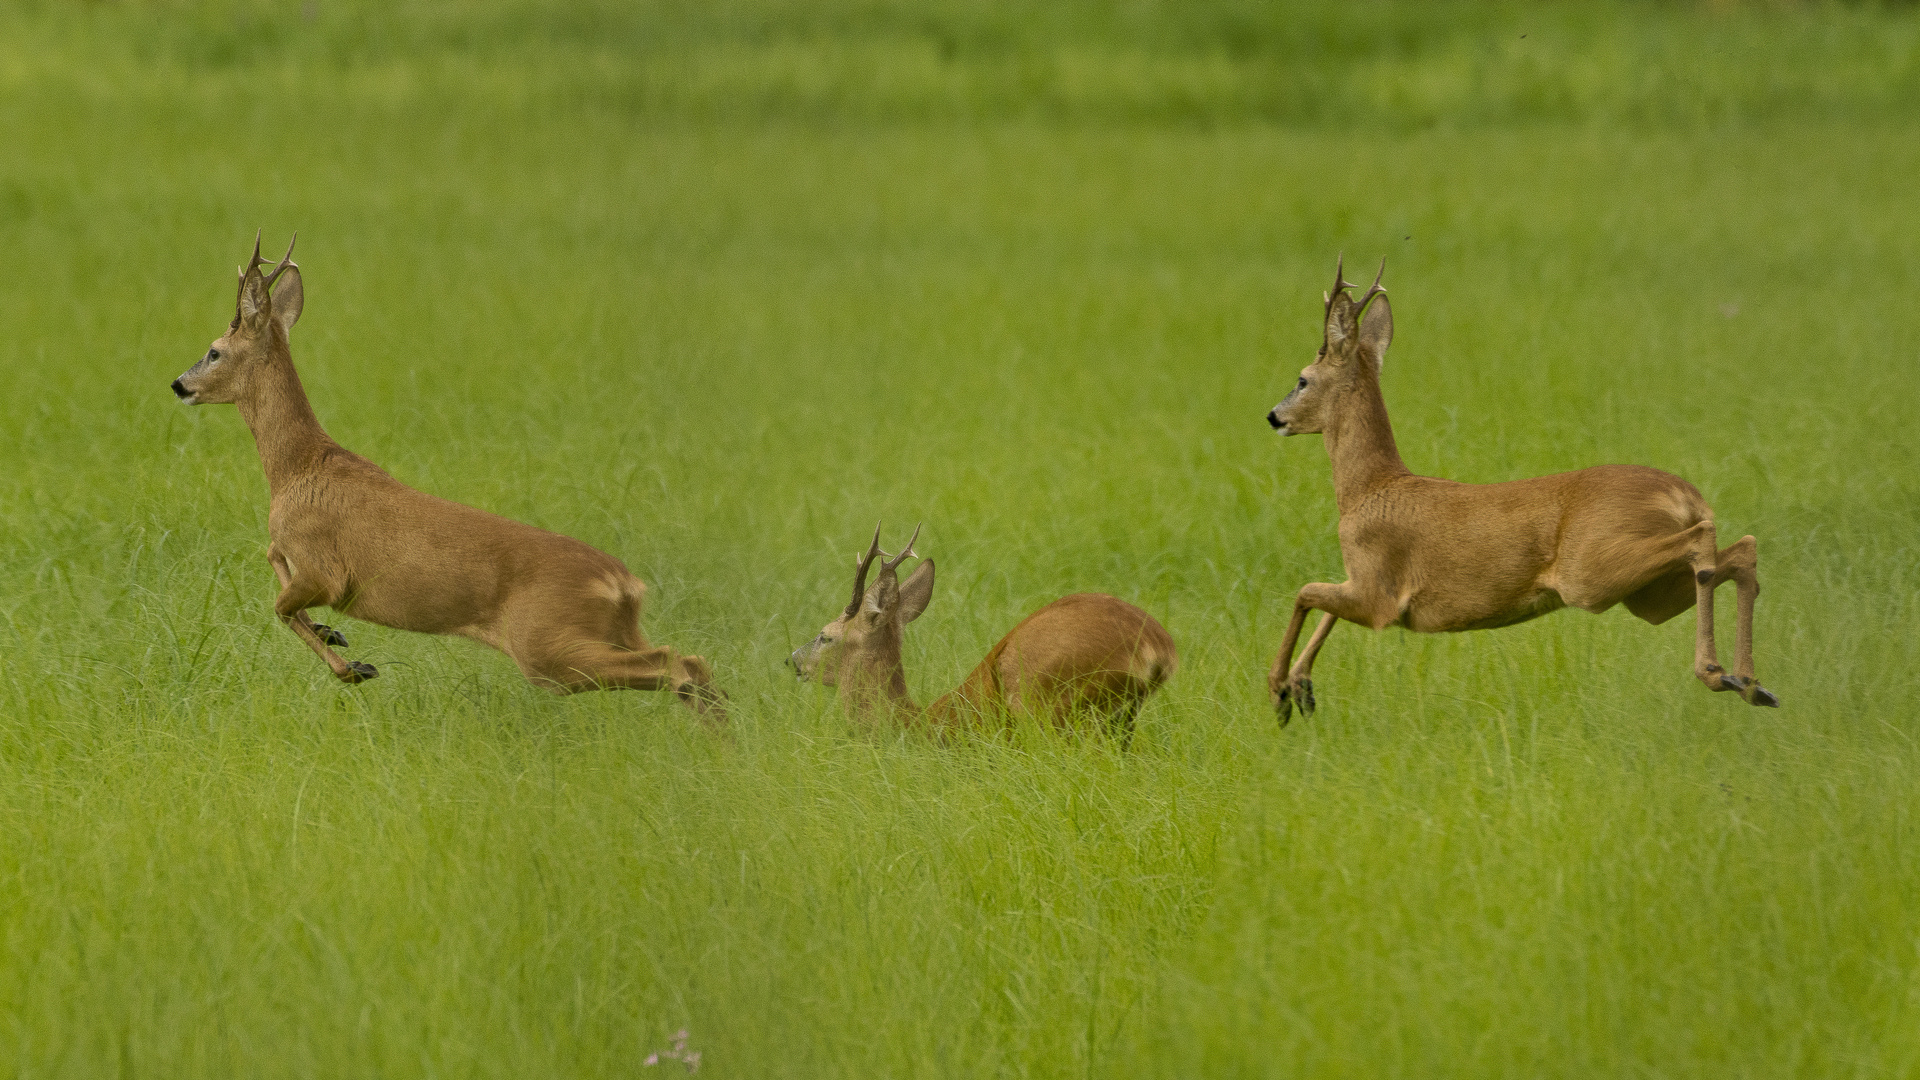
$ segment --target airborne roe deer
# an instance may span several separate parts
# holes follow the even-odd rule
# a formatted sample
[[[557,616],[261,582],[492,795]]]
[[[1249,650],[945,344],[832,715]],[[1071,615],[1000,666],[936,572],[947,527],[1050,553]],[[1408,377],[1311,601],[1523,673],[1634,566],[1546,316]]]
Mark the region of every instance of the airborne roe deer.
[[[1389,301],[1380,276],[1356,303],[1339,267],[1325,305],[1323,346],[1290,393],[1267,415],[1270,426],[1285,435],[1321,433],[1331,460],[1339,517],[1338,532],[1348,580],[1340,584],[1312,583],[1302,587],[1269,679],[1270,698],[1284,726],[1296,704],[1308,715],[1314,710],[1311,665],[1339,618],[1377,630],[1393,624],[1425,633],[1511,626],[1569,605],[1596,613],[1622,602],[1632,614],[1657,625],[1698,604],[1694,675],[1711,690],[1736,692],[1751,705],[1778,706],[1778,699],[1754,679],[1751,617],[1758,592],[1756,540],[1751,535],[1718,549],[1712,510],[1691,483],[1669,473],[1642,466],[1606,465],[1550,476],[1493,484],[1469,484],[1411,474],[1397,451],[1379,381],[1393,327]],[[1714,641],[1713,590],[1728,579],[1736,585],[1737,631],[1734,670],[1727,673],[1718,663]],[[1324,613],[1296,664],[1292,655],[1309,610]]]
[[[1099,716],[1120,733],[1123,749],[1130,741],[1136,714],[1142,702],[1176,671],[1178,661],[1173,639],[1159,622],[1138,607],[1106,594],[1086,593],[1065,596],[1033,612],[994,646],[963,683],[923,711],[908,695],[901,653],[904,626],[922,614],[931,598],[935,568],[932,559],[923,559],[902,584],[895,571],[911,555],[919,529],[897,557],[880,551],[878,527],[868,551],[857,558],[851,599],[841,614],[787,659],[799,678],[835,687],[844,709],[854,720],[922,724],[940,736],[1025,715],[1061,727],[1082,716]],[[881,559],[877,578],[868,586],[867,576],[876,559]]]
[[[705,660],[649,645],[637,627],[646,588],[620,561],[582,542],[420,492],[332,441],[315,418],[292,362],[288,334],[303,310],[303,284],[290,252],[265,274],[257,238],[253,258],[240,272],[236,312],[226,333],[171,388],[187,404],[234,403],[253,434],[270,489],[268,558],[280,582],[275,614],[348,685],[378,676],[374,666],[337,655],[348,643],[339,632],[310,620],[305,610],[318,606],[395,629],[469,637],[506,653],[535,684],[559,693],[605,688],[668,689],[711,722],[724,722],[725,710]]]

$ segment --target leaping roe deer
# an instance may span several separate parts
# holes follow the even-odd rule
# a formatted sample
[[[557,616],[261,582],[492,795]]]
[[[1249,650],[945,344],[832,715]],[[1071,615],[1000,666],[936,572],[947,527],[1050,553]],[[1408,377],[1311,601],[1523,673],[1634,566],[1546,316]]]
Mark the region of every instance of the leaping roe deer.
[[[1080,717],[1103,717],[1128,745],[1139,705],[1176,671],[1178,661],[1173,640],[1161,624],[1142,609],[1106,594],[1084,593],[1062,597],[1032,613],[995,645],[961,685],[923,711],[908,694],[901,652],[904,626],[924,612],[931,598],[935,568],[932,559],[923,559],[902,584],[896,570],[911,555],[920,529],[897,556],[880,551],[878,527],[867,551],[857,558],[851,601],[818,636],[792,653],[788,661],[800,679],[816,678],[823,685],[836,687],[842,706],[853,720],[926,727],[939,736],[984,725],[1004,727],[1013,717],[1028,716],[1061,727]],[[866,583],[876,559],[881,560],[873,584]]]
[[[725,710],[705,660],[649,645],[637,627],[646,588],[620,561],[582,542],[420,492],[334,442],[319,425],[292,362],[288,334],[303,310],[303,287],[299,269],[288,255],[264,274],[257,238],[253,258],[240,272],[236,312],[225,334],[171,388],[187,404],[234,403],[254,437],[270,489],[268,558],[282,587],[274,605],[277,616],[348,685],[377,676],[374,666],[338,655],[348,642],[337,631],[309,619],[306,610],[320,605],[377,624],[418,632],[465,636],[501,650],[535,683],[558,693],[604,688],[669,689],[708,721],[724,722]]]
[[[1272,427],[1285,435],[1321,433],[1331,460],[1347,582],[1302,586],[1269,681],[1271,699],[1283,726],[1296,705],[1309,715],[1314,708],[1311,666],[1338,619],[1377,630],[1393,624],[1425,633],[1511,626],[1569,605],[1597,613],[1622,602],[1632,614],[1657,625],[1698,604],[1694,675],[1711,690],[1736,692],[1751,705],[1778,706],[1778,699],[1754,679],[1751,622],[1758,589],[1756,540],[1749,535],[1720,550],[1711,509],[1693,485],[1672,474],[1642,466],[1606,465],[1551,476],[1493,484],[1469,484],[1411,474],[1398,453],[1378,380],[1393,330],[1390,305],[1379,278],[1356,303],[1339,268],[1325,305],[1323,345],[1294,388],[1267,416]],[[1715,651],[1713,601],[1717,585],[1734,581],[1738,616],[1734,671],[1721,668]],[[1292,656],[1309,611],[1324,612],[1297,663]]]

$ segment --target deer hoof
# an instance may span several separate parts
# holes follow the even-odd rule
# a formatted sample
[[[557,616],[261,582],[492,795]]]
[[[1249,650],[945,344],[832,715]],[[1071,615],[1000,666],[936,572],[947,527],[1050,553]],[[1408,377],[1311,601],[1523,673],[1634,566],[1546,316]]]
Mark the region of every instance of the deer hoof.
[[[1748,686],[1748,681],[1737,676],[1726,674],[1720,674],[1719,679],[1718,691],[1731,691],[1739,693],[1744,697]]]
[[[1316,705],[1312,692],[1311,680],[1303,679],[1296,683],[1283,683],[1275,695],[1275,704],[1280,726],[1284,728],[1289,723],[1293,709],[1297,704],[1303,716],[1310,716],[1314,711]]]
[[[347,661],[348,672],[340,676],[343,682],[353,685],[378,677],[379,672],[373,665],[358,661]]]
[[[1763,707],[1780,708],[1780,702],[1777,696],[1755,682],[1750,684],[1750,688],[1741,695],[1750,705]]]
[[[675,688],[675,694],[703,718],[714,723],[725,724],[728,718],[727,709],[728,697],[721,689],[706,683],[685,683]]]
[[[349,644],[345,636],[333,628],[324,624],[314,623],[313,628],[317,633],[324,644],[337,648],[348,648]]]

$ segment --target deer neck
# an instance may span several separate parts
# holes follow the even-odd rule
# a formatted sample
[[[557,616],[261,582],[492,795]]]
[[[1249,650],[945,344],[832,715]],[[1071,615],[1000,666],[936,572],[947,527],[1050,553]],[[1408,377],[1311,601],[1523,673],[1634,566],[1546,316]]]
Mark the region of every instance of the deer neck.
[[[848,713],[858,719],[908,720],[921,714],[922,710],[913,700],[908,691],[897,639],[877,663],[863,665],[843,673],[840,679],[840,698]]]
[[[319,424],[288,354],[280,352],[270,358],[250,381],[250,392],[235,402],[253,436],[272,493],[277,494],[288,484],[313,469],[329,449],[338,447]]]
[[[1331,460],[1338,507],[1343,514],[1353,503],[1384,481],[1411,473],[1399,454],[1380,387],[1375,377],[1362,371],[1348,394],[1348,400],[1335,413],[1323,436]]]

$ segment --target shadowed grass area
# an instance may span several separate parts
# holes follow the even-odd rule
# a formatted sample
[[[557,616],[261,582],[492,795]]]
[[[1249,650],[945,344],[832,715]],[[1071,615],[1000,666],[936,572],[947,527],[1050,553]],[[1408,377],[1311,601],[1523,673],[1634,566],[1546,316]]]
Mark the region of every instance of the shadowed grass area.
[[[0,1062],[21,1076],[630,1076],[682,1026],[710,1076],[1912,1076],[1920,1067],[1913,660],[1920,461],[1911,441],[1920,222],[1912,203],[1915,24],[1906,9],[1383,5],[1368,18],[1287,8],[682,5],[363,9],[313,6],[25,5],[0,23],[0,621]],[[1358,265],[1386,255],[1398,330],[1384,380],[1403,454],[1416,471],[1486,482],[1624,460],[1680,472],[1714,503],[1722,538],[1760,537],[1759,673],[1786,708],[1756,711],[1690,678],[1692,614],[1652,628],[1619,611],[1444,638],[1340,628],[1315,671],[1321,711],[1278,731],[1262,683],[1297,586],[1341,577],[1329,467],[1318,439],[1275,440],[1262,419],[1316,347],[1321,294],[1338,251]],[[649,584],[648,635],[711,658],[736,707],[732,738],[710,738],[666,695],[545,696],[483,648],[335,619],[382,678],[347,690],[272,617],[261,467],[233,410],[180,408],[166,387],[227,324],[234,265],[262,225],[270,248],[297,227],[308,299],[293,351],[321,420],[338,440],[424,489],[577,536],[622,558]],[[910,682],[922,702],[953,685],[1024,612],[1070,591],[1109,590],[1154,612],[1181,645],[1181,672],[1145,710],[1133,753],[1093,739],[937,748],[910,736],[849,730],[828,697],[778,666],[844,602],[850,561],[879,518],[941,564],[933,604],[906,636]]]

